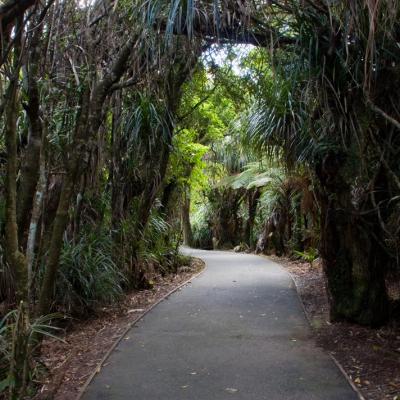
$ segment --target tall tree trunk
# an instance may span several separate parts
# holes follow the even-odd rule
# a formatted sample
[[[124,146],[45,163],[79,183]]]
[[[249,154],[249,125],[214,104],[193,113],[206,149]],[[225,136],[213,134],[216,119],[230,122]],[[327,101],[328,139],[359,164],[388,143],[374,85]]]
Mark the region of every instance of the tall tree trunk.
[[[177,182],[175,179],[166,184],[163,189],[161,199],[161,206],[160,210],[161,214],[162,214],[168,217],[170,216],[171,207],[170,207],[172,199],[174,195],[174,194],[177,190]]]
[[[74,180],[71,173],[67,173],[64,179],[63,185],[58,205],[56,216],[53,222],[53,226],[48,256],[46,262],[46,268],[42,284],[39,300],[39,311],[41,315],[47,314],[51,308],[56,277],[60,257],[63,243],[63,235],[69,219],[69,211],[70,203],[74,190]]]
[[[22,29],[22,18],[16,25],[16,33],[12,71],[12,74],[6,94],[5,121],[5,128],[4,134],[7,153],[6,180],[5,188],[6,190],[6,256],[9,264],[15,275],[16,283],[16,296],[17,300],[27,300],[27,284],[28,282],[25,258],[19,248],[17,217],[17,189],[16,185],[18,164],[17,143],[18,138],[17,131],[18,97],[18,83],[20,68]]]
[[[19,232],[19,239],[21,244],[26,242],[31,210],[33,205],[33,200],[39,176],[41,144],[43,136],[42,133],[43,129],[40,112],[40,96],[38,87],[40,54],[40,41],[43,29],[43,20],[45,13],[37,18],[32,27],[34,30],[32,38],[29,44],[29,54],[27,66],[24,72],[26,76],[26,90],[28,102],[25,106],[29,122],[29,131],[28,142],[24,154],[24,158],[22,162],[21,175],[20,183],[18,193],[18,200],[17,217]]]
[[[350,187],[346,185],[341,169],[343,162],[336,154],[329,154],[318,168],[317,173],[323,188],[323,192],[320,198],[321,210],[321,251],[331,310],[331,317],[334,321],[343,319],[367,325],[378,325],[388,320],[389,306],[385,283],[385,264],[389,262],[387,256],[381,246],[374,238],[370,231],[372,226],[380,226],[376,221],[371,220],[372,225],[367,227],[364,219],[360,218],[353,210]]]
[[[63,182],[55,220],[54,220],[45,272],[39,299],[39,311],[42,315],[50,312],[54,288],[63,241],[63,235],[68,223],[68,214],[71,201],[74,191],[74,187],[81,175],[83,169],[82,162],[85,158],[88,144],[90,140],[98,130],[103,120],[103,109],[104,103],[111,91],[113,84],[119,81],[126,70],[127,66],[127,62],[131,53],[134,42],[132,37],[122,48],[117,57],[108,74],[96,85],[91,93],[86,89],[83,95],[80,113],[77,119],[70,161],[68,162],[67,173]]]
[[[245,229],[244,234],[244,239],[247,245],[251,248],[255,245],[252,241],[252,232],[254,224],[257,211],[257,206],[261,193],[259,189],[249,190],[247,194],[248,206],[248,217],[246,221]]]
[[[33,280],[33,267],[35,256],[35,252],[37,233],[38,228],[41,215],[41,210],[44,196],[46,189],[47,178],[46,174],[45,155],[44,145],[42,146],[40,157],[40,169],[39,178],[33,203],[32,212],[29,228],[28,236],[27,240],[26,253],[28,281],[28,296],[30,300],[32,300],[32,296],[31,292]],[[45,140],[43,138],[43,143]]]
[[[123,157],[121,157],[121,151],[123,152],[126,150],[121,147],[120,129],[121,121],[122,99],[120,93],[116,93],[112,99],[112,111],[111,134],[111,142],[112,154],[109,166],[109,174],[111,185],[111,203],[112,207],[111,214],[111,225],[114,233],[116,233],[121,223],[125,218],[125,213],[124,204],[127,193],[124,189],[127,185],[127,176],[124,180],[124,166]]]

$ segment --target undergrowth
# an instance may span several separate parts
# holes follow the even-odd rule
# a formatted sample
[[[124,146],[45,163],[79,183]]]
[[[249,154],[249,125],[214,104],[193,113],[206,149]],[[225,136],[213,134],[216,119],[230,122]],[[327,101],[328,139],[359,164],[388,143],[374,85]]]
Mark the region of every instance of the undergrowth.
[[[112,255],[112,243],[110,235],[104,232],[83,234],[77,243],[65,240],[60,261],[60,269],[56,283],[55,298],[56,304],[65,312],[69,314],[84,314],[94,310],[98,307],[116,302],[123,295],[123,288],[126,278],[113,260]]]

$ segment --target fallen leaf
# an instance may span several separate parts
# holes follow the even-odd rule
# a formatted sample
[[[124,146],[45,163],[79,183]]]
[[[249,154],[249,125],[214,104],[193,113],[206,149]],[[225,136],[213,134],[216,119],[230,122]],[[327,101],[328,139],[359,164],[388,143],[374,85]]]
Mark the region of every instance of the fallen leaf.
[[[142,312],[145,310],[142,308],[138,308],[136,309],[131,309],[127,311],[127,313]]]

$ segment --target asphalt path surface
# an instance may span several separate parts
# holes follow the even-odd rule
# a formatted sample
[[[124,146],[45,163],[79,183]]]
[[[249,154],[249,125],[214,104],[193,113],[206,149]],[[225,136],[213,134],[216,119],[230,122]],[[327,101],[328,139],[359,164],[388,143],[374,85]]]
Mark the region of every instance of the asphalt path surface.
[[[83,395],[83,400],[241,400],[353,400],[359,398],[330,357],[321,349],[316,346],[300,303],[291,277],[280,265],[261,257],[228,252],[185,249],[184,251],[202,259],[206,262],[206,270],[189,284],[163,301],[151,311],[129,331],[112,353]]]

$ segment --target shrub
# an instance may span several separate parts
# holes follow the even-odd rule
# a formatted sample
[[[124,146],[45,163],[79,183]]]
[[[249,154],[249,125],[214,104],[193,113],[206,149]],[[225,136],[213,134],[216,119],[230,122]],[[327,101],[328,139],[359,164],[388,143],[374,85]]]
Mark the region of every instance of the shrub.
[[[139,255],[139,262],[149,262],[153,263],[157,270],[163,274],[171,272],[176,272],[177,268],[181,265],[181,257],[179,253],[179,246],[181,243],[181,234],[176,231],[164,218],[157,213],[154,213],[151,217],[144,233],[142,245]]]
[[[8,392],[10,399],[21,399],[28,395],[29,399],[34,393],[35,387],[31,384],[41,376],[39,364],[35,358],[40,341],[43,336],[50,336],[58,339],[55,333],[60,329],[51,325],[52,320],[61,318],[60,314],[52,314],[39,317],[32,321],[30,321],[26,305],[21,302],[19,308],[9,312],[0,322],[0,396]]]
[[[192,217],[192,227],[193,243],[193,247],[197,248],[206,249],[213,249],[213,244],[212,239],[213,235],[210,220],[210,212],[206,204],[198,208]]]
[[[318,257],[318,250],[314,248],[310,248],[303,252],[295,250],[294,249],[294,253],[302,259],[310,264],[310,268],[312,265],[313,261],[317,259]]]
[[[118,300],[123,293],[123,285],[126,279],[112,259],[112,243],[111,236],[107,233],[102,232],[98,233],[83,234],[77,243],[65,240],[60,261],[60,268],[56,285],[56,290],[55,297],[57,305],[61,307],[65,312],[77,314],[83,314],[96,309],[97,307],[113,303]]]

